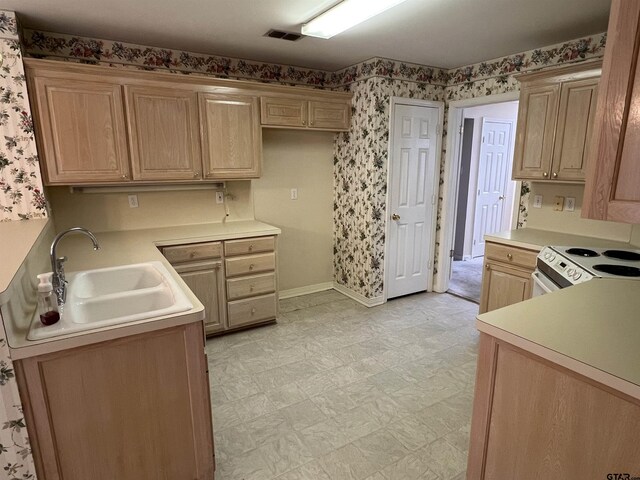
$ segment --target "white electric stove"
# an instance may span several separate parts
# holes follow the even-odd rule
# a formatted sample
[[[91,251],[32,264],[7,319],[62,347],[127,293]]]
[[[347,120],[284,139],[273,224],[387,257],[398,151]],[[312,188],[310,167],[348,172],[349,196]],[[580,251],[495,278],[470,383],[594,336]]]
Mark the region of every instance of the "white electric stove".
[[[537,268],[533,274],[534,284],[534,296],[546,293],[590,280],[594,278],[619,278],[640,280],[640,250],[604,248],[588,248],[547,246],[542,249],[537,258]]]

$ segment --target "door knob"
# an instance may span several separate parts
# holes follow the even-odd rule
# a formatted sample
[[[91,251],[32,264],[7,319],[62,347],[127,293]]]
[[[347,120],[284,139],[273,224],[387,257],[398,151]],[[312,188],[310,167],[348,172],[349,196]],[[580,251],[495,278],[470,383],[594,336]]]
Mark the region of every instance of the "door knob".
[[[505,196],[499,196],[498,199],[500,200],[504,200],[505,198]]]
[[[393,213],[391,217],[393,221],[394,219],[395,221],[400,220],[401,216],[395,213],[394,214]]]

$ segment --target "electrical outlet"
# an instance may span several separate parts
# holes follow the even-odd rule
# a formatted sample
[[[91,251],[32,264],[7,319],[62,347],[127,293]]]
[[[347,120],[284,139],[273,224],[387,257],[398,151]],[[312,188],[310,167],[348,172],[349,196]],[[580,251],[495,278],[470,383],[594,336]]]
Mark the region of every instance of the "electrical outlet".
[[[565,199],[564,208],[566,211],[571,212],[575,211],[575,198],[573,197],[566,197]]]
[[[533,207],[536,208],[542,208],[543,195],[536,195],[534,196],[534,200]]]
[[[555,198],[554,205],[554,211],[563,211],[564,203],[564,197],[560,196],[556,196]]]
[[[292,188],[290,191],[290,196],[291,200],[297,200],[298,198],[298,192],[297,188]]]
[[[216,191],[216,204],[223,204],[224,202],[224,193],[221,191]]]
[[[133,194],[129,194],[131,195],[128,195],[128,203],[130,208],[138,208],[139,206],[138,199],[137,195]]]

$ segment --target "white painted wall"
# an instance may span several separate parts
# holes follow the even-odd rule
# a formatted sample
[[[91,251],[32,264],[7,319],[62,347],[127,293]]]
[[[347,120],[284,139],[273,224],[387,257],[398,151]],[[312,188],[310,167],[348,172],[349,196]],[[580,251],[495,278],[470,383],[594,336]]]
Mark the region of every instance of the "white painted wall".
[[[511,144],[511,158],[513,158],[513,151],[515,140],[515,135],[518,107],[518,102],[514,101],[488,105],[483,105],[463,109],[463,118],[475,118],[470,170],[468,199],[465,229],[464,256],[466,258],[471,256],[472,248],[475,206],[477,195],[477,183],[480,155],[482,128],[482,121],[483,117],[496,119],[510,119],[514,121],[514,126]],[[509,208],[505,212],[505,219],[508,219],[503,226],[505,230],[516,227],[509,224],[512,217],[512,207],[514,203],[515,187],[515,182],[511,182],[511,187],[507,193],[504,205]]]

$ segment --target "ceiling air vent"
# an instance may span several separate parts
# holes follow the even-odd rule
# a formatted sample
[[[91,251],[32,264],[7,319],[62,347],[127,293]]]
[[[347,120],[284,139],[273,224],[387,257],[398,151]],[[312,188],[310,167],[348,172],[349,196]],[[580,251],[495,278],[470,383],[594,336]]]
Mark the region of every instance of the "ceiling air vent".
[[[263,36],[279,39],[291,41],[296,41],[302,38],[304,35],[297,33],[288,32],[272,29]]]

